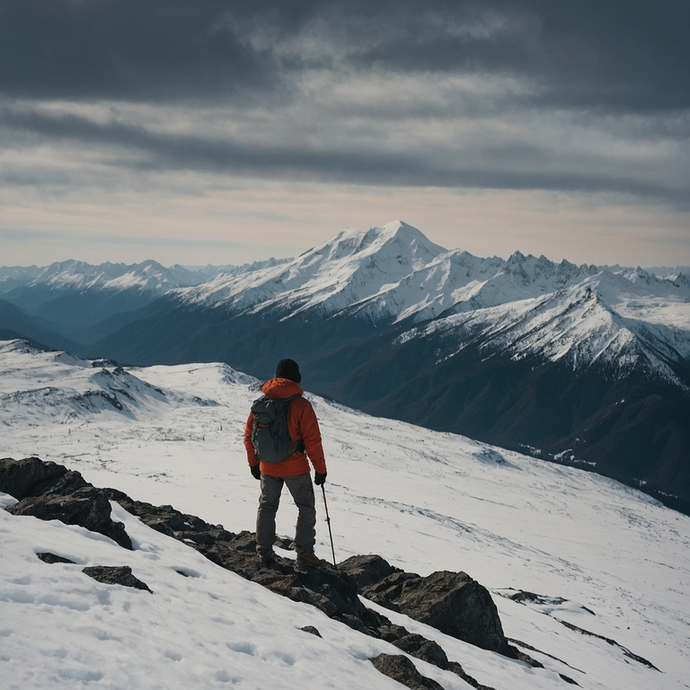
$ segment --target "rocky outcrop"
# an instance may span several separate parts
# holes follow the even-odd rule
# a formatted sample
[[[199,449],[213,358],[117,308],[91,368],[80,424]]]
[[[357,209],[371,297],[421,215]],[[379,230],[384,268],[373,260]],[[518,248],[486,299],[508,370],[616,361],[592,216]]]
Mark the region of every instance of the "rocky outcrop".
[[[151,589],[143,582],[133,575],[131,567],[127,566],[92,566],[83,568],[82,572],[101,583],[107,584],[124,586],[151,592]]]
[[[0,489],[18,499],[18,503],[8,507],[7,511],[16,515],[30,515],[45,520],[58,520],[69,525],[78,525],[111,538],[122,547],[132,550],[132,544],[123,524],[112,520],[110,503],[106,491],[92,486],[78,473],[51,462],[43,463],[40,459],[33,457],[17,461],[7,458],[0,460]]]
[[[517,649],[511,647],[504,635],[497,609],[488,590],[463,572],[438,571],[424,577],[394,568],[379,556],[354,556],[339,565],[340,571],[350,574],[356,583],[362,595],[380,605],[432,626],[447,634],[484,649],[515,657]]]
[[[29,497],[35,497],[51,493],[61,495],[66,495],[80,488],[90,486],[78,472],[72,471],[61,465],[51,462],[45,462],[36,457],[29,457],[17,461],[10,458],[0,459],[0,490],[19,500]]]
[[[301,568],[295,561],[277,556],[269,567],[260,567],[256,555],[254,534],[245,531],[237,534],[229,532],[219,525],[212,525],[195,516],[183,514],[168,505],[160,506],[133,500],[124,493],[110,489],[108,493],[109,497],[155,530],[182,541],[198,550],[211,561],[290,599],[314,605],[328,615],[366,634],[379,636],[378,630],[386,620],[362,604],[358,596],[359,592],[353,582],[336,571],[328,568]]]
[[[316,627],[309,625],[300,628],[300,630],[314,635],[320,638],[322,638],[321,634]]]
[[[421,675],[412,662],[406,657],[402,655],[394,655],[380,654],[370,660],[375,667],[382,673],[413,690],[444,690],[440,684],[432,679]]]
[[[382,630],[382,638],[408,654],[438,667],[452,672],[459,676],[470,685],[478,690],[493,690],[493,688],[481,684],[471,676],[465,672],[461,664],[456,661],[448,660],[446,653],[439,644],[426,638],[421,635],[409,633],[404,627],[391,625],[390,628]]]
[[[467,642],[530,663],[535,667],[542,666],[509,644],[504,635],[497,610],[488,591],[465,573],[440,572],[424,577],[395,568],[377,555],[353,557],[335,567],[301,567],[294,560],[277,556],[270,566],[260,566],[256,555],[254,534],[247,532],[235,534],[195,516],[181,513],[169,505],[159,506],[133,500],[122,492],[112,489],[97,489],[83,480],[80,474],[53,463],[44,463],[37,458],[0,460],[0,490],[12,495],[20,501],[6,509],[16,515],[33,515],[42,519],[58,519],[68,524],[77,524],[110,537],[126,548],[132,549],[123,525],[112,521],[109,501],[115,501],[147,525],[194,548],[215,563],[292,600],[314,605],[329,616],[363,633],[390,642],[409,655],[456,674],[478,690],[491,690],[464,672],[460,663],[450,660],[439,644],[411,632],[364,605],[360,595]],[[406,657],[393,655],[376,663],[397,673],[409,687],[433,688],[435,682],[412,673],[408,667],[413,664]],[[151,590],[133,576],[129,567],[108,568],[100,566],[83,570],[100,581]]]

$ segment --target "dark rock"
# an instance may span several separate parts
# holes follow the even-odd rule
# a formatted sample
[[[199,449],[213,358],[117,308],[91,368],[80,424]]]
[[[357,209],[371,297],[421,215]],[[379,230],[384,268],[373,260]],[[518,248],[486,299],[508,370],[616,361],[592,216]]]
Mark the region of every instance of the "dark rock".
[[[523,603],[528,602],[543,605],[557,606],[566,602],[567,600],[561,597],[550,597],[523,590],[519,590],[508,597],[511,598],[510,599],[519,603]]]
[[[0,490],[11,495],[18,500],[28,497],[38,496],[48,493],[59,493],[64,494],[89,485],[78,472],[70,471],[65,467],[52,462],[44,462],[34,456],[17,461],[10,458],[0,459]]]
[[[497,609],[487,589],[466,574],[442,571],[434,573],[427,577],[406,582],[398,603],[403,612],[448,634],[486,649],[509,655],[509,646],[503,632]]]
[[[442,669],[447,669],[449,664],[447,656],[444,650],[435,642],[427,639],[421,635],[417,634],[408,634],[393,641],[392,644],[410,655],[428,662]]]
[[[378,555],[370,554],[372,555],[364,555],[352,556],[338,566],[340,570],[348,573],[351,578],[359,589],[363,589],[374,585],[389,576],[403,571],[389,564],[385,559]]]
[[[489,592],[467,574],[442,571],[423,577],[394,568],[377,556],[361,556],[348,559],[339,565],[339,570],[350,575],[360,586],[361,594],[378,604],[409,616],[414,619],[432,626],[447,634],[485,649],[497,652],[515,658],[515,649],[510,646],[504,635],[498,612]]]
[[[143,582],[133,575],[131,567],[127,566],[93,566],[86,567],[81,571],[101,583],[124,586],[134,588],[151,592],[150,588]]]
[[[331,617],[337,619],[362,632],[377,635],[378,628],[383,618],[366,607],[359,599],[357,589],[352,582],[337,571],[327,568],[298,568],[295,562],[277,555],[269,567],[257,567],[254,534],[246,532],[235,535],[222,531],[215,540],[186,540],[181,532],[178,536],[214,562],[222,566],[293,600],[312,604]]]
[[[149,503],[133,500],[123,492],[113,489],[104,489],[109,499],[117,502],[130,513],[141,518],[148,526],[165,535],[197,544],[208,543],[213,543],[219,539],[228,540],[236,535],[226,531],[219,525],[212,525],[195,516],[181,513],[169,505],[155,506]]]
[[[149,526],[194,548],[215,563],[292,600],[314,605],[329,616],[363,633],[389,641],[410,655],[455,673],[479,690],[486,688],[464,672],[460,664],[449,660],[438,644],[397,625],[363,604],[360,595],[475,645],[538,664],[508,644],[489,592],[465,573],[438,572],[424,578],[395,568],[378,555],[355,556],[341,563],[336,570],[329,567],[299,568],[294,561],[277,555],[268,567],[259,567],[256,556],[255,534],[245,531],[235,534],[192,515],[184,514],[168,505],[158,506],[134,500],[116,489],[97,489],[85,482],[79,474],[54,463],[43,463],[36,457],[17,462],[7,459],[0,462],[0,489],[11,493],[10,487],[22,498],[6,510],[18,515],[34,515],[43,519],[58,519],[68,524],[77,524],[110,537],[130,549],[131,543],[122,524],[111,521],[109,500],[115,501]],[[149,589],[132,575],[130,569],[98,567],[83,570],[100,581]],[[406,677],[398,662],[384,660],[404,657],[382,655],[380,664],[394,666]],[[434,683],[419,676],[420,680],[409,676],[408,682]],[[408,687],[438,687],[420,684]],[[22,495],[35,492],[34,496]]]
[[[382,639],[391,643],[410,655],[432,664],[444,670],[451,671],[460,677],[477,690],[494,690],[493,688],[481,684],[464,670],[461,664],[455,661],[449,661],[445,652],[436,642],[428,640],[421,635],[410,633],[406,628],[393,624],[381,626],[380,630]]]
[[[294,561],[277,556],[268,567],[257,567],[255,535],[247,531],[236,534],[227,531],[220,525],[212,525],[195,516],[181,513],[170,506],[154,506],[148,503],[133,500],[118,490],[106,489],[107,495],[147,525],[162,533],[187,543],[215,563],[292,600],[314,605],[328,615],[364,633],[377,636],[379,627],[385,619],[363,605],[359,599],[356,585],[347,575],[328,568],[298,568]]]
[[[563,674],[559,673],[559,677],[566,682],[570,684],[575,685],[579,687],[579,684],[573,679]]]
[[[381,639],[392,643],[397,640],[410,634],[408,630],[405,627],[390,623],[390,620],[387,625],[381,626],[379,630]]]
[[[317,628],[313,626],[309,625],[308,625],[301,628],[300,629],[305,632],[315,635],[321,638],[322,636]]]
[[[39,559],[45,562],[50,564],[59,563],[74,564],[74,562],[68,559],[54,554],[49,552],[42,552],[36,554]]]
[[[46,494],[41,496],[24,498],[17,503],[6,508],[7,511],[15,515],[30,515],[45,520],[51,520],[55,519],[70,525],[79,525],[87,529],[104,535],[112,539],[122,547],[132,550],[131,541],[125,530],[124,525],[111,519],[111,507],[106,494],[103,490],[88,486],[66,495],[54,494]]]
[[[432,679],[421,675],[414,665],[406,656],[400,655],[396,655],[381,654],[370,660],[377,670],[383,674],[414,690],[444,690],[442,686]]]

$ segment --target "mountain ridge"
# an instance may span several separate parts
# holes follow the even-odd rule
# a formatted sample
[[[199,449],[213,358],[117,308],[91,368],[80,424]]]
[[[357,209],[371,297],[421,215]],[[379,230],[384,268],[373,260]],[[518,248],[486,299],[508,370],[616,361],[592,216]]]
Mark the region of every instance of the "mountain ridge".
[[[551,261],[516,251],[508,259],[480,258],[463,251],[443,249],[403,221],[361,232],[348,228],[292,259],[171,289],[139,309],[113,316],[89,331],[93,342],[82,339],[76,353],[92,357],[108,357],[130,365],[173,364],[220,361],[264,379],[272,375],[277,360],[290,355],[309,373],[314,391],[364,411],[460,433],[507,448],[528,449],[543,458],[578,463],[656,493],[673,495],[690,511],[690,433],[682,418],[690,413],[690,281],[682,274],[663,279],[639,268],[610,268]]]

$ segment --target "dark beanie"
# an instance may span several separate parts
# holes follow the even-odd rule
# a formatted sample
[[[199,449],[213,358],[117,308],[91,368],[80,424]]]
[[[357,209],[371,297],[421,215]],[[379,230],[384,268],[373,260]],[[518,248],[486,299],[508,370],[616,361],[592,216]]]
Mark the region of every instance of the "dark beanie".
[[[293,359],[282,359],[278,364],[276,370],[276,378],[285,378],[299,384],[301,381],[301,376],[298,365]]]

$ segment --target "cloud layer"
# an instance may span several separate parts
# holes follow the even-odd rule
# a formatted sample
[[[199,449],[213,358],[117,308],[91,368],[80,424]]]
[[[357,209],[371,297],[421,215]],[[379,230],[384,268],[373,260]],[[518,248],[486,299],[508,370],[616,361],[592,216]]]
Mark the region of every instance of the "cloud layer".
[[[166,193],[162,172],[196,173],[221,190],[247,179],[382,187],[515,190],[624,195],[631,203],[660,204],[670,212],[686,212],[690,191],[690,45],[685,35],[690,19],[690,5],[684,0],[657,3],[615,0],[566,3],[543,0],[318,1],[136,0],[0,0],[0,183],[5,191],[27,188],[70,195],[87,188],[104,199],[136,184],[158,194]]]

